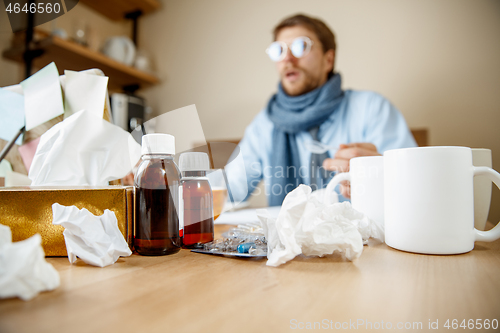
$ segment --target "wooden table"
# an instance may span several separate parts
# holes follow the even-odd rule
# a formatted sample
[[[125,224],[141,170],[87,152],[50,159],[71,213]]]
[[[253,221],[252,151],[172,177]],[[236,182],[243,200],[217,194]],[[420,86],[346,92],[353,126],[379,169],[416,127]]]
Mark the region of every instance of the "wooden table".
[[[46,292],[27,302],[17,299],[0,300],[0,332],[151,332],[270,332],[307,331],[308,326],[334,331],[385,332],[390,324],[393,331],[412,332],[430,332],[429,324],[438,321],[439,329],[434,331],[453,331],[494,332],[499,330],[462,329],[454,330],[444,328],[446,321],[460,325],[464,319],[500,320],[500,240],[492,243],[478,242],[472,252],[461,255],[440,256],[412,254],[392,249],[381,243],[370,243],[357,261],[351,262],[336,254],[322,258],[299,257],[278,268],[267,267],[265,260],[244,260],[192,253],[185,249],[174,255],[159,257],[144,257],[135,254],[105,268],[91,267],[80,261],[75,265],[70,265],[67,258],[48,258],[61,275],[61,286],[53,292]],[[219,226],[215,229],[220,233],[223,227]]]

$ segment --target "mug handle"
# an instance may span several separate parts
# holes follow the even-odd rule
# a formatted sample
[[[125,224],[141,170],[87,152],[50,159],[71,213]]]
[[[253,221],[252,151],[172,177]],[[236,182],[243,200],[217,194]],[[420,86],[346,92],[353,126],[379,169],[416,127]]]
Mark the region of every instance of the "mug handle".
[[[481,231],[474,228],[475,237],[475,241],[482,241],[489,242],[494,241],[500,238],[500,222],[494,228],[488,231]],[[479,175],[483,175],[487,177],[500,189],[500,174],[496,171],[488,167],[473,167],[474,172],[474,176]]]
[[[330,181],[327,186],[325,192],[325,200],[327,204],[331,204],[331,196],[335,189],[338,184],[343,181],[351,181],[351,176],[349,172],[342,172],[344,173],[339,173],[334,176]]]

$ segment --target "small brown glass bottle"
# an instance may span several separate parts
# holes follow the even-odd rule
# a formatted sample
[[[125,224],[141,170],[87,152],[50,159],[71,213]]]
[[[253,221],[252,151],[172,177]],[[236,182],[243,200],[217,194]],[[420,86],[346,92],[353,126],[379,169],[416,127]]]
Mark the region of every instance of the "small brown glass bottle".
[[[183,153],[180,157],[179,164],[182,174],[180,203],[181,219],[181,225],[183,225],[183,245],[187,248],[195,248],[214,239],[213,199],[212,192],[206,173],[209,168],[209,160],[207,154],[198,152]]]
[[[135,250],[142,255],[166,255],[178,252],[181,246],[179,234],[179,218],[177,213],[180,179],[180,172],[172,158],[175,153],[175,140],[173,136],[166,134],[149,134],[142,137],[142,161],[138,168],[134,183],[136,188],[136,217],[134,239]]]

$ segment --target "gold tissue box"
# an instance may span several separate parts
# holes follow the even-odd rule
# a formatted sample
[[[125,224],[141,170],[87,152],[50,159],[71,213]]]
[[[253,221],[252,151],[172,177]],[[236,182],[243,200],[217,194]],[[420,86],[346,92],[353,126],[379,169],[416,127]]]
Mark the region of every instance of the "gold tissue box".
[[[59,225],[53,225],[52,204],[58,203],[64,206],[75,206],[79,209],[85,208],[95,215],[103,215],[105,208],[114,212],[118,221],[118,226],[128,244],[132,249],[132,240],[134,220],[134,201],[135,197],[134,186],[81,187],[27,187],[18,187],[0,188],[0,223],[11,228],[13,241],[18,241],[26,239],[39,232],[42,238],[42,245],[46,256],[67,256],[66,247],[63,234],[64,228]]]

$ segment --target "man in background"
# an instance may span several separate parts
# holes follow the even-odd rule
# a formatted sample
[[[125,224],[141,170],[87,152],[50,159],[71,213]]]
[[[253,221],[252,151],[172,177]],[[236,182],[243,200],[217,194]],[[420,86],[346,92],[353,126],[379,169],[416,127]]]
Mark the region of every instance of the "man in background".
[[[308,184],[314,189],[324,188],[333,175],[331,171],[348,172],[350,158],[362,156],[375,156],[391,149],[417,146],[402,115],[389,101],[375,92],[347,90],[341,90],[341,74],[334,72],[336,46],[334,34],[321,20],[303,15],[296,15],[285,19],[274,28],[274,41],[266,51],[271,60],[275,62],[280,78],[277,92],[247,128],[239,146],[246,170],[238,170],[229,164],[226,169],[230,190],[234,200],[239,201],[248,198],[263,177],[265,181],[265,190],[270,206],[281,205],[286,194],[301,184]],[[324,153],[312,153],[306,144],[316,140],[331,147]],[[350,198],[349,187],[345,184],[340,191],[343,196]]]

